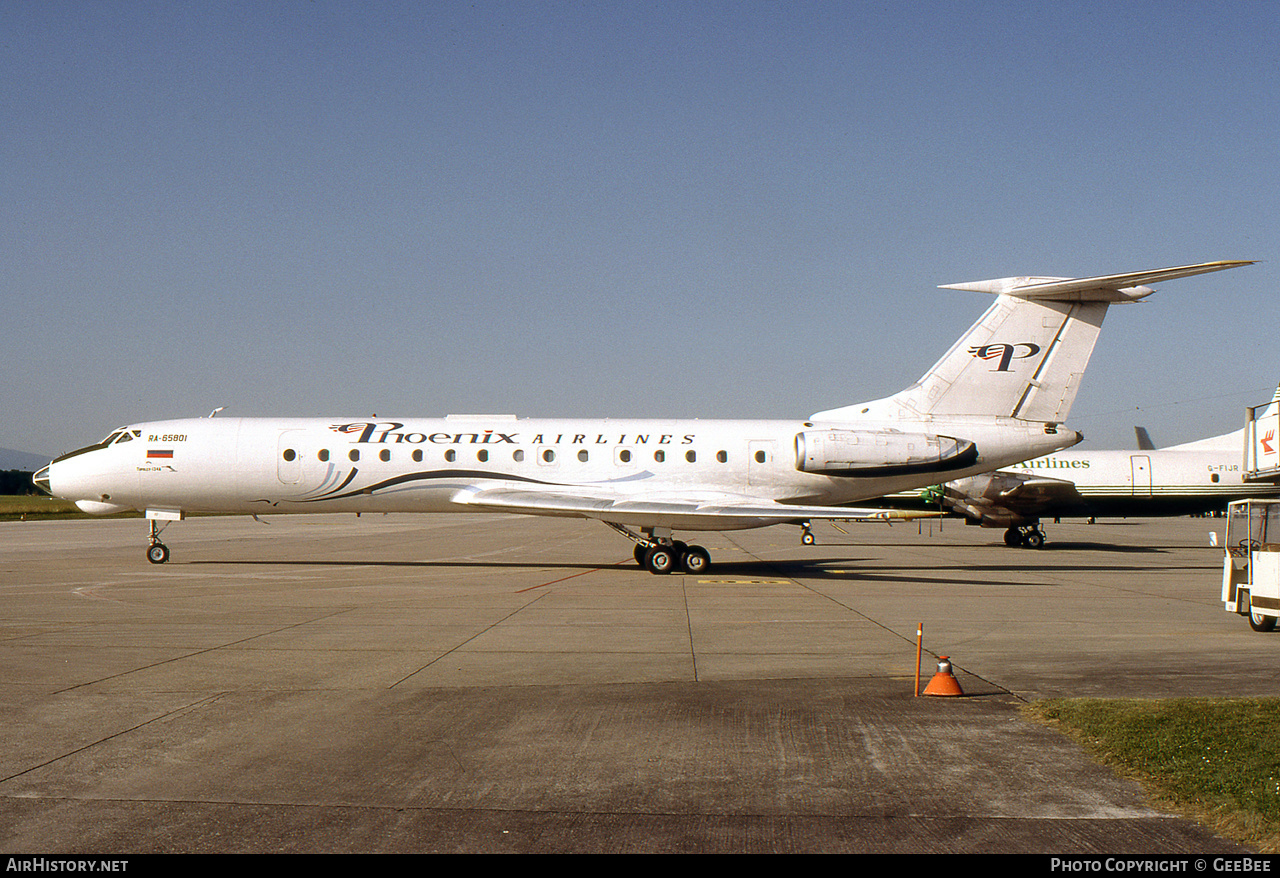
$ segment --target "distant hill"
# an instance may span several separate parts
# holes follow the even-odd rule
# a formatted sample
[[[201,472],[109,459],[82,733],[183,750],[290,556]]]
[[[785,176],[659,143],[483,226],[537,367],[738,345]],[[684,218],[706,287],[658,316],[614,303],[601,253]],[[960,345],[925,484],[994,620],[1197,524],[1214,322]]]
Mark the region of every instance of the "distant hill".
[[[45,466],[51,461],[52,457],[32,453],[0,448],[0,470],[23,470],[33,472],[37,471]]]

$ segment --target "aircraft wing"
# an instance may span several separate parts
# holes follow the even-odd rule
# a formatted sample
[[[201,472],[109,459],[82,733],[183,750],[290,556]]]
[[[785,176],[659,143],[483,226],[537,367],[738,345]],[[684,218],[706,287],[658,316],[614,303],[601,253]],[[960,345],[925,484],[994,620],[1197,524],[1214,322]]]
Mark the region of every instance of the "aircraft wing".
[[[1045,477],[1035,477],[1027,479],[1000,493],[997,502],[1019,512],[1034,512],[1064,503],[1075,504],[1084,500],[1073,482]]]
[[[1070,481],[1037,475],[997,471],[947,483],[944,496],[946,505],[969,518],[981,521],[1003,521],[1012,515],[1027,518],[1056,514],[1067,508],[1077,508],[1085,502],[1076,485]]]
[[[668,527],[686,530],[726,530],[811,520],[860,521],[888,521],[931,516],[937,513],[865,508],[790,505],[735,495],[711,495],[655,494],[642,497],[594,496],[588,491],[577,493],[496,487],[464,490],[454,496],[454,502],[480,510],[551,516],[583,517],[617,524],[644,527]]]

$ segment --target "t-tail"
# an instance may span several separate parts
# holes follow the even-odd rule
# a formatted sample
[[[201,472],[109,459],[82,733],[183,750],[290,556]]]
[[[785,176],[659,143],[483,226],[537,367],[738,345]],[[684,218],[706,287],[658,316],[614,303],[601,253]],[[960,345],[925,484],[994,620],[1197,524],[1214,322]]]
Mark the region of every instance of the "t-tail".
[[[863,412],[905,410],[924,416],[989,416],[1059,424],[1066,420],[1110,304],[1137,301],[1156,291],[1147,284],[1253,264],[1248,261],[1222,261],[1170,268],[1086,278],[1018,277],[946,285],[942,288],[992,293],[999,298],[914,385],[885,400],[818,413],[812,418],[837,421]]]

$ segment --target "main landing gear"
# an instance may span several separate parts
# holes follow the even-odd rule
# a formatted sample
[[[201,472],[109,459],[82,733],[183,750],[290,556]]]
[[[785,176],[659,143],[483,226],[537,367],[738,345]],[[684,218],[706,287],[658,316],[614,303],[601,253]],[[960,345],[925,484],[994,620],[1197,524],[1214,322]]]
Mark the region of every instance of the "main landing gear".
[[[710,568],[710,555],[703,547],[672,539],[670,530],[663,528],[647,528],[639,535],[624,526],[604,522],[611,528],[635,542],[634,556],[637,563],[655,575],[669,574],[678,570],[693,574],[705,574]]]
[[[1032,525],[1008,528],[1004,535],[1005,544],[1010,547],[1018,547],[1036,549],[1044,548],[1045,536],[1036,523]]]

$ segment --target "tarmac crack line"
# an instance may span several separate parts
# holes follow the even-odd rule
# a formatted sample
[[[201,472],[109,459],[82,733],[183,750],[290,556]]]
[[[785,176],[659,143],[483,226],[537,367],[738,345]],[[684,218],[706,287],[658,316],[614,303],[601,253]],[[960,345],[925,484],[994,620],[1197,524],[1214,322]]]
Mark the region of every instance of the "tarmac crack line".
[[[119,737],[136,731],[153,723],[220,699],[226,693],[218,692],[172,709],[128,728],[123,729],[86,744],[0,779],[0,783],[11,781],[26,774],[88,750]]]
[[[330,613],[262,632],[236,640],[189,652],[92,680],[85,681],[56,691],[50,694],[61,694],[85,687],[124,677],[142,671],[239,645],[267,636],[307,625],[350,612],[354,608],[347,608]]]
[[[596,572],[606,568],[600,567],[596,567],[546,582],[520,589],[514,593],[521,594],[543,588],[581,576]],[[620,566],[626,561],[618,561],[612,566],[616,567]]]
[[[873,618],[831,595],[823,592],[803,581],[782,571],[777,563],[760,557],[742,548],[740,544],[730,538],[726,537],[741,550],[763,564],[780,571],[776,574],[780,579],[787,580],[816,596],[829,601],[880,629],[891,636],[899,639],[909,646],[913,646],[915,642],[912,638]],[[1010,689],[954,663],[952,665],[967,674],[1003,692],[1021,700],[1025,700]],[[937,660],[940,655],[924,647],[923,651]]]
[[[682,579],[682,594],[686,619],[692,675],[693,682],[698,682],[697,659],[696,649],[694,645],[694,634],[688,598],[688,588],[686,579]]]
[[[44,801],[214,806],[234,808],[257,808],[268,807],[323,811],[409,812],[443,814],[479,814],[590,817],[750,820],[757,819],[787,821],[818,819],[856,820],[957,820],[986,819],[1037,823],[1113,822],[1166,821],[1181,823],[1185,818],[1149,807],[1115,813],[1061,814],[1028,814],[1012,816],[996,809],[974,810],[941,815],[927,811],[907,809],[884,813],[868,808],[844,812],[810,809],[781,813],[768,809],[736,811],[730,814],[702,809],[647,808],[635,810],[607,808],[601,809],[553,807],[541,808],[490,805],[458,806],[422,804],[326,801],[252,800],[225,798],[168,798],[146,797],[132,798],[59,795],[19,796],[0,794],[0,798]]]
[[[531,600],[476,632],[449,649],[441,653],[422,666],[389,685],[388,689],[395,688],[431,666],[504,623],[529,607],[546,597],[546,592],[536,596]]]

